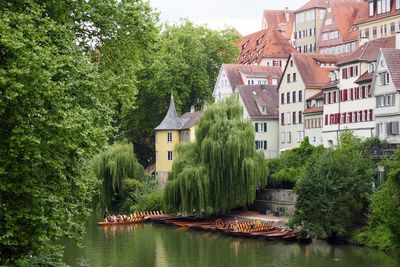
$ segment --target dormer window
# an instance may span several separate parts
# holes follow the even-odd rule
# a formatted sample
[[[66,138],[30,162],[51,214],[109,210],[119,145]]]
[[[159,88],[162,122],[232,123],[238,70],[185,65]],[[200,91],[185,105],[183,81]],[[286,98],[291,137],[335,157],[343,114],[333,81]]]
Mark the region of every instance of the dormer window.
[[[328,19],[326,19],[325,24],[327,26],[332,25],[332,19],[330,18]]]
[[[370,18],[372,16],[374,16],[375,11],[374,6],[375,8],[374,1],[370,1],[369,4],[369,14]]]
[[[261,42],[264,36],[260,37],[258,40],[257,38],[256,45],[259,45]]]
[[[242,49],[245,49],[247,47],[248,43],[248,40],[246,43],[242,45]]]
[[[375,71],[375,67],[374,63],[370,63],[368,66],[368,73],[373,73]]]
[[[266,107],[262,107],[261,109],[261,113],[264,115],[266,115],[267,111]]]

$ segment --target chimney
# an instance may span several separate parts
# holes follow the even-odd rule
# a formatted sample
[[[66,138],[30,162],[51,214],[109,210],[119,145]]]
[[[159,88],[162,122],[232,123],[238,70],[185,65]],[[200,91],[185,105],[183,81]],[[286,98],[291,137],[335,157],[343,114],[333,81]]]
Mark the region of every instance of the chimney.
[[[398,31],[400,30],[396,31],[395,40],[395,47],[396,49],[400,49],[400,31]]]
[[[287,23],[289,23],[289,21],[290,17],[289,19],[288,7],[285,7],[285,18]]]
[[[195,106],[192,105],[190,109],[190,113],[194,113],[195,111]]]
[[[367,37],[361,37],[359,47],[360,47],[367,43],[369,40]]]

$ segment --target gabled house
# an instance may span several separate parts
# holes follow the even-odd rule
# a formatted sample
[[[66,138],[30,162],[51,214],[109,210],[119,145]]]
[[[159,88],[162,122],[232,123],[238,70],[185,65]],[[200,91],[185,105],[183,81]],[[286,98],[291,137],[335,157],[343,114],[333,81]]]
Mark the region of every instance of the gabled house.
[[[277,158],[279,154],[278,120],[279,122],[278,113],[278,98],[277,85],[245,85],[243,86],[238,86],[237,91],[239,98],[239,102],[242,106],[244,111],[244,119],[249,120],[253,123],[255,134],[255,142],[256,150],[261,151],[267,159],[272,158]]]
[[[373,84],[373,94],[375,98],[375,127],[376,135],[383,139],[387,140],[389,144],[398,146],[400,143],[400,49],[383,48],[380,52],[376,66],[376,70],[372,84]]]
[[[355,25],[359,30],[359,37],[361,44],[367,41],[387,37],[394,36],[396,32],[400,30],[400,1],[396,0],[364,0],[365,10],[355,23]]]
[[[285,36],[276,28],[268,28],[263,30],[253,33],[244,37],[243,38],[240,43],[241,52],[237,58],[237,63],[245,65],[254,65],[277,66],[283,69],[290,54],[297,51],[295,49]]]
[[[262,29],[273,28],[278,29],[285,38],[291,42],[293,41],[293,37],[294,21],[295,20],[294,11],[290,10],[287,9],[289,8],[285,8],[285,10],[264,10],[263,14],[262,25]]]
[[[200,118],[202,112],[196,112],[192,106],[191,111],[179,116],[176,111],[175,104],[173,96],[171,96],[169,108],[167,113],[162,122],[155,129],[156,163],[156,175],[160,185],[164,185],[168,177],[168,173],[171,171],[173,162],[175,158],[174,151],[175,145],[182,142],[192,142],[195,138],[195,127],[196,123]]]
[[[321,33],[317,42],[318,49],[321,54],[334,54],[338,55],[347,54],[355,51],[358,47],[358,28],[353,24],[357,18],[363,11],[362,9],[368,8],[364,3],[357,0],[337,0],[335,1],[331,1],[329,5],[326,9],[326,14],[321,27]]]
[[[299,146],[305,135],[303,113],[307,108],[305,100],[319,93],[321,89],[329,80],[329,73],[336,68],[337,57],[333,55],[305,54],[294,53],[290,56],[282,77],[278,90],[279,94],[279,114],[280,151],[294,148]]]
[[[235,91],[237,86],[244,85],[277,85],[282,75],[282,71],[280,67],[263,66],[253,65],[227,64],[223,64],[220,69],[212,95],[215,101],[219,101],[231,95]]]
[[[295,28],[294,32],[295,46],[300,53],[317,53],[317,42],[319,39],[321,26],[323,21],[325,17],[325,13],[329,3],[328,0],[311,0],[295,11]]]
[[[331,83],[324,87],[324,123],[322,135],[324,146],[329,147],[337,145],[340,137],[340,133],[344,130],[350,130],[357,136],[363,138],[372,137],[375,133],[375,100],[372,94],[372,81],[376,66],[376,62],[381,48],[395,47],[395,37],[383,38],[371,41],[363,45],[357,50],[348,56],[344,57],[337,63],[338,69],[332,73],[333,78]]]

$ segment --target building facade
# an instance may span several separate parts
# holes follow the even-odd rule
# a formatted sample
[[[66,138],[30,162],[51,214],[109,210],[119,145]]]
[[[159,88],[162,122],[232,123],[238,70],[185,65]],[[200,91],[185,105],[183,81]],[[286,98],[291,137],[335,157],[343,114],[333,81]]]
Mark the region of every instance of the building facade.
[[[239,98],[239,102],[243,108],[243,115],[245,120],[250,120],[253,125],[255,133],[255,144],[256,150],[262,152],[267,159],[279,157],[279,141],[278,132],[279,128],[278,123],[279,123],[278,114],[278,98],[277,85],[246,85],[244,86],[239,86],[237,90]]]
[[[308,137],[310,144],[315,145],[313,146],[318,146],[323,144],[322,139],[323,117],[323,91],[319,91],[317,94],[311,97],[306,100],[306,107],[304,111],[304,129],[305,137]]]
[[[288,149],[292,149],[299,146],[305,135],[304,120],[303,112],[307,109],[306,100],[319,93],[322,86],[328,82],[329,78],[329,72],[336,68],[337,57],[332,55],[304,54],[295,53],[290,56],[278,89],[279,93],[279,116],[280,152],[284,151]]]
[[[377,66],[376,73],[373,80],[373,93],[376,105],[375,108],[375,129],[376,135],[385,140],[390,144],[398,146],[400,143],[400,69],[400,49],[390,49],[386,48],[381,50],[380,54],[377,61]]]
[[[297,49],[299,53],[318,53],[317,42],[319,39],[322,22],[324,21],[326,10],[328,6],[328,0],[311,0],[303,6],[294,12],[295,14],[295,25],[294,36],[295,42],[294,44]]]
[[[273,28],[278,29],[285,38],[291,43],[294,41],[294,37],[293,32],[295,15],[294,17],[294,11],[290,10],[287,9],[289,8],[285,8],[285,10],[264,10],[263,14],[262,25],[262,29]]]

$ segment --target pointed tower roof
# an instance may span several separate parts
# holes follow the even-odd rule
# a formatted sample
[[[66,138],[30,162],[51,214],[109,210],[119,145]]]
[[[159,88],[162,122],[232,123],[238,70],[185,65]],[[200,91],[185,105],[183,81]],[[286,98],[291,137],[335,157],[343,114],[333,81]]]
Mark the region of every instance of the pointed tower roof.
[[[171,93],[171,98],[169,108],[167,113],[160,125],[155,128],[155,130],[179,130],[183,126],[185,122],[180,119],[176,111],[173,95]]]

